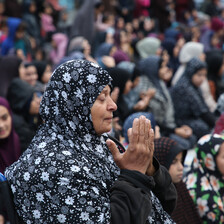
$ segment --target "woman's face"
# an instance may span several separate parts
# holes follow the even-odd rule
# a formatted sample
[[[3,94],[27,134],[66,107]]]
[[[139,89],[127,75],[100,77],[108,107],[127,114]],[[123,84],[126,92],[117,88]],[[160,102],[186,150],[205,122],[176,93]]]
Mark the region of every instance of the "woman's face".
[[[51,65],[47,65],[42,77],[41,80],[43,83],[48,83],[49,79],[50,80],[52,73],[52,69]]]
[[[106,132],[109,132],[112,128],[112,123],[113,113],[117,108],[117,106],[112,99],[110,95],[110,87],[107,85],[99,95],[93,105],[91,109],[91,113],[93,125],[95,130],[98,135],[100,135]]]
[[[192,76],[192,83],[195,85],[193,86],[199,87],[203,82],[206,78],[207,72],[208,71],[204,68],[199,70]]]
[[[4,139],[6,138],[10,135],[11,131],[12,123],[12,119],[7,108],[1,105],[0,106],[0,139]]]
[[[173,183],[177,183],[181,181],[183,176],[183,163],[182,165],[183,152],[180,152],[175,158],[172,162],[171,166],[170,164],[169,172],[172,179]]]
[[[216,163],[219,170],[222,175],[224,176],[224,142],[220,147],[219,152],[216,158]]]
[[[33,64],[32,66],[29,66],[26,68],[25,69],[21,74],[20,72],[20,79],[24,80],[25,81],[31,85],[31,86],[35,86],[36,82],[37,82],[38,76],[36,68]]]

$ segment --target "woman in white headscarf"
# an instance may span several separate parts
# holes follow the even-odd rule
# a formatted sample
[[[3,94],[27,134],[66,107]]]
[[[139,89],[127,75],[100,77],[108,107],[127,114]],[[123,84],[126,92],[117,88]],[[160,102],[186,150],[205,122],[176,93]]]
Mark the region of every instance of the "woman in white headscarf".
[[[194,42],[191,41],[186,43],[185,44],[180,51],[179,58],[180,65],[177,70],[172,79],[171,84],[173,86],[176,84],[183,74],[185,70],[186,66],[186,65],[193,57],[198,58],[203,61],[205,61],[204,46],[202,43]],[[206,78],[200,88],[202,92],[202,95],[211,112],[215,112],[214,111],[216,108],[216,103],[213,98],[210,90],[207,78]]]
[[[120,144],[119,149],[124,153],[120,153],[114,141],[108,139],[107,133],[112,127],[113,112],[117,107],[110,96],[111,78],[106,71],[94,63],[83,60],[70,60],[61,65],[54,71],[46,89],[41,103],[40,114],[44,122],[28,148],[18,161],[9,167],[5,173],[12,190],[14,197],[15,205],[22,222],[29,223],[118,223],[126,224],[135,223],[173,223],[167,212],[171,213],[175,206],[176,198],[176,193],[170,177],[165,168],[159,165],[158,161],[153,156],[153,132],[149,121],[144,117],[135,120],[129,132],[130,145],[126,151]]]

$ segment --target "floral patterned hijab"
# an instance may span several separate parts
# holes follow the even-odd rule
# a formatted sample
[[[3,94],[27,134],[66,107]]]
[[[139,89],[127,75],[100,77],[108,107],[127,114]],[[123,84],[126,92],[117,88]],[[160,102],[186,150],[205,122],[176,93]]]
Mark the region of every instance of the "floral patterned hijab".
[[[32,141],[29,147],[16,163],[15,163],[7,169],[5,174],[11,186],[15,201],[17,211],[19,215],[25,223],[86,223],[90,224],[99,223],[110,223],[110,189],[120,172],[119,168],[115,164],[105,141],[108,135],[104,134],[99,137],[94,130],[91,115],[91,108],[97,97],[106,85],[110,85],[111,79],[107,72],[96,64],[83,60],[71,60],[61,65],[55,69],[49,82],[43,97],[40,108],[40,114],[44,122]],[[166,213],[162,214],[163,209],[157,198],[152,195],[153,206],[160,209],[160,213],[153,210],[152,220],[157,216],[166,217]]]
[[[216,134],[212,135],[208,134],[199,139],[197,146],[195,150],[197,156],[192,164],[191,170],[186,174],[184,180],[189,191],[198,209],[200,215],[204,223],[224,223],[224,206],[223,202],[224,198],[224,180],[216,164],[216,158],[218,154],[221,144],[224,143],[224,137]]]

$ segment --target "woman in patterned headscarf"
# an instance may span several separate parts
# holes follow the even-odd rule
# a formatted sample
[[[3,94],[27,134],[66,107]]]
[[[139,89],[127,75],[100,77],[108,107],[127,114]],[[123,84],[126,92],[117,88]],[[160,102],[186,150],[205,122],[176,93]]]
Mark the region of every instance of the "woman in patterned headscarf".
[[[200,219],[198,211],[187,189],[186,184],[182,181],[184,169],[184,161],[187,151],[187,150],[182,147],[175,141],[167,137],[156,138],[154,142],[155,146],[154,156],[158,159],[160,163],[166,167],[170,174],[173,182],[176,188],[178,197],[177,201],[177,205],[172,213],[171,218],[178,224],[187,224],[189,223],[194,224],[198,224],[202,223]]]
[[[5,173],[13,193],[16,207],[20,218],[26,223],[95,223],[146,223],[148,219],[150,223],[157,221],[157,223],[172,223],[170,217],[163,209],[172,213],[176,199],[176,193],[170,177],[165,168],[159,165],[156,159],[152,158],[153,154],[153,134],[150,123],[143,117],[136,119],[130,132],[130,141],[129,148],[124,152],[120,154],[115,144],[105,133],[111,130],[112,114],[116,107],[110,96],[111,78],[106,71],[94,63],[83,60],[71,60],[59,66],[53,73],[42,99],[40,110],[40,114],[44,122],[28,148],[18,161],[8,168]],[[134,138],[133,131],[136,137]]]
[[[184,180],[196,206],[197,206],[199,213],[204,223],[220,223],[220,224],[224,222],[224,180],[223,181],[224,171],[223,169],[224,165],[223,161],[224,153],[224,138],[221,136],[216,134],[212,135],[209,134],[204,136],[199,140],[196,149],[195,147],[196,157],[193,164],[192,162],[191,170],[186,174],[186,176]]]
[[[215,126],[215,116],[210,112],[208,107],[204,100],[201,92],[199,88],[203,82],[206,78],[207,73],[206,64],[199,59],[193,57],[188,63],[185,71],[183,75],[177,83],[171,90],[171,95],[173,102],[175,111],[175,115],[178,125],[187,124],[192,128],[193,132],[197,137],[198,139],[204,135],[210,133],[211,129]]]

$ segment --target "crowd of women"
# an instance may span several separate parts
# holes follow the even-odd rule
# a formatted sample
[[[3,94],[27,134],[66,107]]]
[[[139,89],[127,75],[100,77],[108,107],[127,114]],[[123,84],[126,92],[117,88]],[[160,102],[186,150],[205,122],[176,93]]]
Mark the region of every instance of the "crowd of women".
[[[202,3],[198,1],[146,0],[83,1],[47,0],[6,1],[0,0],[0,172],[5,174],[13,193],[15,206],[21,223],[190,223],[224,223],[224,143],[224,4],[218,0],[206,1]],[[184,165],[189,152],[194,152],[193,160],[187,169]],[[7,218],[4,208],[0,208],[1,217]]]

